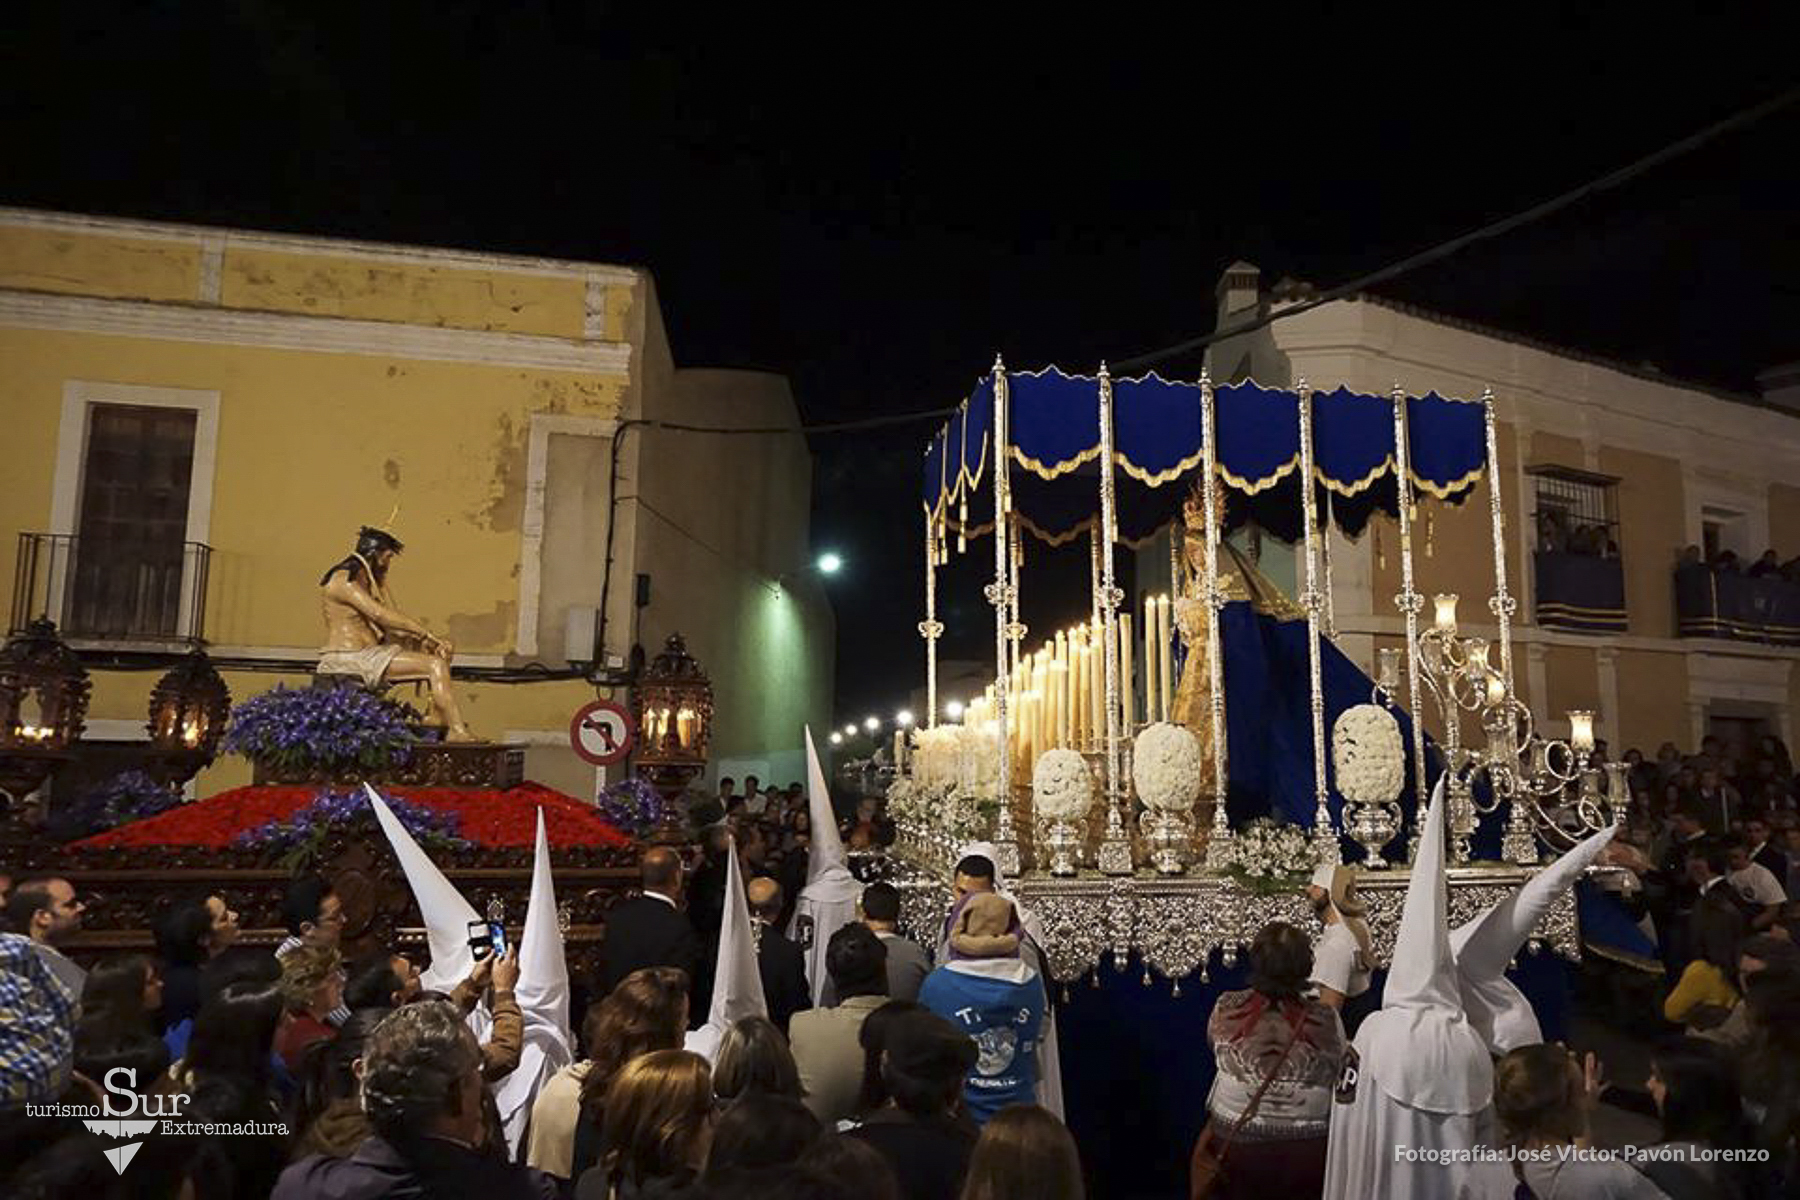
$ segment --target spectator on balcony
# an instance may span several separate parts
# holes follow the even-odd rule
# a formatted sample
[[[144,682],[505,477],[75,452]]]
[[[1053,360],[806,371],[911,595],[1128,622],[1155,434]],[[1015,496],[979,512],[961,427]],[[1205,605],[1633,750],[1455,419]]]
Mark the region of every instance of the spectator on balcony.
[[[1537,524],[1538,542],[1537,549],[1542,552],[1563,553],[1569,550],[1569,536],[1564,517],[1560,510],[1554,509],[1538,513]]]
[[[1735,551],[1728,549],[1722,549],[1714,556],[1709,564],[1715,572],[1723,574],[1742,574],[1741,562]]]
[[[1747,573],[1751,578],[1758,578],[1778,576],[1781,570],[1781,565],[1774,549],[1767,549],[1759,559],[1749,569]]]
[[[1700,546],[1690,544],[1681,551],[1677,565],[1678,569],[1694,567],[1704,565],[1702,552]]]

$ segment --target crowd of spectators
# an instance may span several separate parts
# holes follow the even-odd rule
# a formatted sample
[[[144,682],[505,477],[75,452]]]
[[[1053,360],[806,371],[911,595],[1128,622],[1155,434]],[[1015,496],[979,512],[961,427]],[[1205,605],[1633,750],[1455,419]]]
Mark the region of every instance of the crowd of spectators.
[[[1686,567],[1703,565],[1718,574],[1741,575],[1752,579],[1773,578],[1800,585],[1800,555],[1783,562],[1775,549],[1766,549],[1761,556],[1747,566],[1735,551],[1723,547],[1706,556],[1698,545],[1689,545],[1681,552],[1679,565]]]
[[[691,986],[697,946],[718,933],[705,922],[725,897],[690,897],[688,874],[666,849],[644,854],[642,911],[673,926],[622,920],[581,1024],[578,1061],[544,1083],[516,1154],[510,1154],[495,1102],[495,1085],[519,1064],[522,1041],[516,954],[483,958],[448,994],[425,990],[415,963],[381,947],[346,957],[343,904],[321,879],[295,880],[283,908],[288,936],[276,948],[241,945],[238,917],[225,896],[173,903],[155,919],[155,955],[122,955],[81,966],[64,954],[84,909],[69,880],[34,876],[4,880],[6,932],[0,932],[0,1196],[26,1198],[277,1196],[278,1200],[373,1200],[377,1197],[575,1197],[585,1200],[773,1197],[938,1200],[1084,1195],[1075,1145],[1056,1117],[1027,1103],[982,1108],[969,1086],[978,1041],[954,1021],[914,1000],[932,978],[929,953],[896,933],[900,896],[889,884],[870,884],[858,920],[828,942],[829,1006],[814,1008],[803,976],[790,1006],[729,1023],[710,1061],[684,1048],[690,1028],[705,1022],[710,990]],[[751,873],[746,899],[757,915],[760,962],[798,973],[798,959],[765,952],[787,942],[776,923],[787,889],[763,864]],[[970,956],[1020,954],[1012,903],[988,894],[991,921],[948,933]],[[162,1133],[91,1128],[84,1119],[111,1096],[110,1115],[169,1118]],[[805,812],[783,802],[771,819],[796,834],[803,883]],[[106,1154],[135,1137],[126,1171]],[[1035,992],[1041,1021],[1042,982],[1020,967]]]
[[[1665,742],[1652,759],[1634,748],[1623,753],[1632,800],[1625,821],[1602,862],[1617,868],[1602,884],[1654,947],[1663,967],[1659,976],[1617,969],[1602,972],[1622,988],[1609,999],[1610,1018],[1657,1045],[1650,1080],[1618,1082],[1619,1093],[1646,1095],[1663,1122],[1664,1140],[1768,1151],[1768,1161],[1756,1170],[1717,1164],[1701,1179],[1666,1175],[1655,1182],[1669,1195],[1787,1195],[1800,1179],[1800,908],[1789,899],[1800,889],[1800,787],[1786,746],[1772,735],[1742,747],[1708,735],[1697,753],[1684,755]],[[1539,1054],[1496,1082],[1502,1124],[1507,1123],[1506,1098],[1520,1114],[1511,1120],[1518,1136],[1548,1136],[1545,1130],[1574,1130],[1585,1121],[1582,1088],[1557,1074],[1580,1069]],[[1532,1094],[1539,1097],[1539,1115],[1527,1114]]]
[[[1576,522],[1562,509],[1550,508],[1539,512],[1537,516],[1537,551],[1551,553],[1565,553],[1596,557],[1618,558],[1619,549],[1608,524]]]

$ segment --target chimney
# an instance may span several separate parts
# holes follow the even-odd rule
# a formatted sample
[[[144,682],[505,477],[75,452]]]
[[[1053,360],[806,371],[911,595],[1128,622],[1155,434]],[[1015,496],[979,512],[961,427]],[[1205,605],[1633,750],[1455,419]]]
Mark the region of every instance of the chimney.
[[[1218,326],[1223,329],[1234,317],[1241,319],[1246,310],[1255,310],[1260,302],[1260,270],[1255,265],[1239,260],[1225,270],[1216,288],[1218,303]]]
[[[1800,415],[1800,360],[1769,368],[1757,375],[1756,380],[1763,399],[1769,404]]]

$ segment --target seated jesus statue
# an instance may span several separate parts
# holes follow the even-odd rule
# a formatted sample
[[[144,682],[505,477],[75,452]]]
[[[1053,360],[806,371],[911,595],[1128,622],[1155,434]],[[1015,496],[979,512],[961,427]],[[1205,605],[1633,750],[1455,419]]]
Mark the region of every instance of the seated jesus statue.
[[[378,693],[392,683],[423,682],[429,687],[433,714],[451,741],[475,740],[462,717],[450,683],[451,643],[432,634],[422,623],[394,609],[385,583],[389,565],[404,546],[388,531],[365,526],[360,529],[353,553],[329,569],[321,580],[321,600],[326,633],[316,673],[353,676]]]

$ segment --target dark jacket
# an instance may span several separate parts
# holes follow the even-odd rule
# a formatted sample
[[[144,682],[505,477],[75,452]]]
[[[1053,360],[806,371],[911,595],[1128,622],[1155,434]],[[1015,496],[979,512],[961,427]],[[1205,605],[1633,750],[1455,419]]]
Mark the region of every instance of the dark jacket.
[[[700,942],[691,923],[683,913],[661,898],[640,895],[618,905],[607,915],[601,960],[600,996],[609,995],[619,982],[636,970],[653,967],[675,967],[687,972],[691,983],[697,977],[701,960]],[[704,1017],[707,1006],[703,997],[689,996],[692,1007]]]
[[[200,979],[201,969],[198,964],[162,962],[159,967],[163,983],[162,1007],[156,1018],[159,1024],[159,1033],[197,1015],[201,996]]]
[[[629,1180],[622,1181],[615,1194],[602,1171],[594,1169],[582,1176],[576,1185],[575,1200],[695,1200],[708,1194],[690,1171],[678,1177],[648,1179],[640,1183]]]
[[[488,1157],[460,1144],[442,1139],[427,1139],[413,1152],[405,1154],[381,1137],[369,1137],[349,1159],[315,1155],[296,1162],[281,1174],[271,1200],[520,1200],[554,1200],[562,1194],[556,1181],[539,1171]]]
[[[866,1123],[847,1134],[865,1141],[885,1157],[894,1170],[904,1200],[958,1200],[976,1140],[974,1129],[947,1117],[921,1121],[889,1107],[872,1115]]]
[[[786,1037],[792,1014],[812,1008],[811,993],[805,975],[805,958],[798,945],[783,935],[774,926],[763,926],[758,949],[758,965],[769,1018]]]
[[[1789,863],[1787,855],[1772,844],[1766,842],[1761,849],[1753,856],[1752,861],[1765,867],[1785,889],[1788,882]]]

